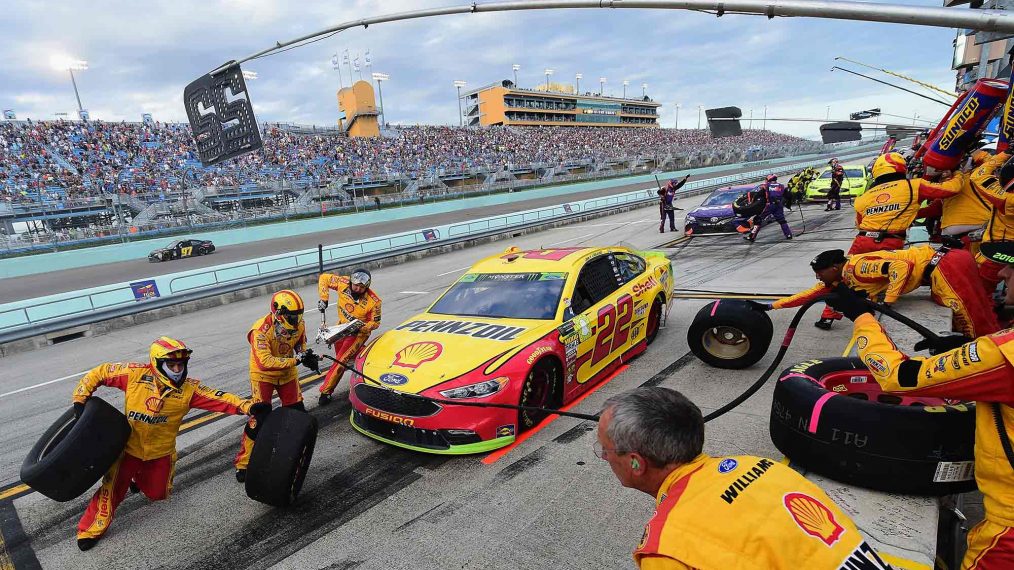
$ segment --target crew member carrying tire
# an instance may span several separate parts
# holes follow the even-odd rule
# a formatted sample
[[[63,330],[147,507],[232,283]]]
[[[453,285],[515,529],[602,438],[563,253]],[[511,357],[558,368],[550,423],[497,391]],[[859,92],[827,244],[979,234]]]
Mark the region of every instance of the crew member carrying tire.
[[[927,244],[897,251],[886,251],[846,256],[842,250],[823,251],[810,262],[819,283],[806,291],[777,300],[769,306],[773,309],[798,307],[815,298],[827,295],[839,282],[852,289],[866,292],[871,299],[884,294],[884,303],[893,304],[902,295],[926,285],[930,285],[933,299],[937,304],[953,309],[953,329],[972,338],[998,331],[1000,326],[989,299],[983,292],[975,276],[975,262],[966,250],[934,249]]]
[[[83,412],[86,402],[100,385],[125,391],[125,413],[131,429],[125,450],[119,460],[108,470],[78,524],[77,543],[81,550],[90,550],[110,527],[116,509],[130,487],[134,487],[152,500],[165,500],[170,494],[176,459],[176,439],[183,417],[193,408],[238,415],[245,414],[262,417],[271,410],[269,404],[259,403],[209,387],[187,376],[187,365],[192,351],[181,341],[162,336],[151,344],[148,363],[104,363],[91,370],[81,380],[74,391],[73,402],[75,413]]]
[[[674,218],[675,214],[675,208],[673,204],[676,192],[685,185],[691,175],[689,173],[681,180],[670,179],[664,187],[658,190],[660,219],[659,232],[664,233],[666,219],[668,219],[670,231],[672,232],[676,231]]]
[[[884,329],[871,313],[869,305],[850,290],[840,286],[829,302],[854,322],[853,340],[860,356],[884,391],[899,393],[976,401],[975,458],[975,479],[984,497],[985,518],[968,533],[968,546],[961,569],[1014,568],[1014,451],[1010,442],[1014,434],[1014,329],[1007,329],[955,347],[951,338],[922,341],[916,345],[916,349],[930,348],[935,355],[928,357],[910,356],[900,352]],[[1014,247],[1007,245],[1004,250],[990,248],[992,258],[1009,265],[1014,258]]]
[[[304,305],[300,296],[292,290],[282,290],[273,295],[270,302],[270,313],[254,322],[247,334],[250,350],[249,369],[253,401],[271,404],[273,394],[277,392],[282,406],[305,411],[301,389],[298,380],[297,365],[301,363],[312,370],[317,370],[319,365],[318,356],[306,348],[305,326],[303,321]],[[240,448],[234,461],[237,481],[244,482],[254,440],[244,431]],[[256,429],[256,419],[250,419],[250,429]]]
[[[841,208],[840,192],[845,173],[844,169],[840,164],[837,158],[832,158],[828,163],[831,168],[831,182],[827,196],[827,201],[825,211],[840,210]]]
[[[746,241],[754,242],[767,216],[772,216],[782,229],[785,239],[791,240],[793,236],[784,216],[784,208],[786,200],[791,200],[791,195],[787,194],[785,186],[778,183],[776,175],[771,174],[766,177],[765,182],[761,184],[759,188],[764,194],[764,208],[761,213],[748,220],[751,226],[748,234],[743,236]]]
[[[319,312],[324,313],[329,303],[330,289],[337,292],[337,312],[340,325],[356,319],[364,324],[357,334],[351,334],[337,341],[334,345],[336,362],[331,365],[320,388],[319,405],[327,405],[331,400],[333,392],[344,373],[346,368],[342,363],[350,363],[374,330],[380,326],[381,314],[381,299],[370,288],[372,280],[370,272],[365,269],[357,269],[348,276],[325,273],[320,274],[318,285],[320,300],[318,304]]]

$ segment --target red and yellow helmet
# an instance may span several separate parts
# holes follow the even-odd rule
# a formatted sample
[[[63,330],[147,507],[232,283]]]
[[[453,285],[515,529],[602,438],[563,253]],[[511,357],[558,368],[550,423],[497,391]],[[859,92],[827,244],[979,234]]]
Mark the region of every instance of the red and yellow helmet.
[[[294,332],[298,330],[299,326],[303,319],[304,307],[303,301],[297,293],[291,290],[282,290],[275,293],[271,299],[271,313],[274,317],[274,321],[287,331]]]
[[[187,376],[187,366],[192,351],[181,341],[166,336],[162,336],[152,343],[149,351],[150,363],[159,380],[176,388],[180,387]],[[176,372],[166,367],[167,362],[182,362],[182,368]]]
[[[907,169],[906,161],[900,153],[894,152],[890,152],[878,156],[872,167],[872,174],[875,179],[887,174],[902,173],[906,173]]]

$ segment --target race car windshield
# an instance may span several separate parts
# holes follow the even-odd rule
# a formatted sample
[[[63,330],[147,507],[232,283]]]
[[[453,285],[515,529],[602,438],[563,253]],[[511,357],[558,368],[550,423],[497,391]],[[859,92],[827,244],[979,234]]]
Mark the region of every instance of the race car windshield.
[[[852,178],[863,178],[864,176],[863,172],[859,169],[845,169],[845,177]],[[820,179],[830,179],[832,176],[832,170],[827,170],[821,175]]]
[[[743,190],[729,190],[713,194],[707,198],[700,206],[715,206],[732,204],[735,200],[737,198],[746,192]]]
[[[466,274],[434,304],[428,313],[461,316],[549,320],[555,318],[567,273],[515,273],[511,274]]]

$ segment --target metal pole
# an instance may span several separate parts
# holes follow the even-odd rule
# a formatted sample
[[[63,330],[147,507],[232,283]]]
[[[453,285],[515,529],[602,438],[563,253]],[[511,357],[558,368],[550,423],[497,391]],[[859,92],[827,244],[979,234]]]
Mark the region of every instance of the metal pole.
[[[604,82],[600,80],[600,92],[599,94],[600,96],[604,96]]]
[[[578,95],[580,94],[580,88],[579,90],[580,82],[580,78],[578,77],[576,77],[576,81],[575,94]]]
[[[382,81],[378,79],[377,81],[377,85],[380,102],[380,109],[381,125],[382,127],[385,121],[384,118],[384,107],[382,95],[382,89],[381,87]]]
[[[68,68],[72,82],[79,109],[79,114],[82,110],[83,112],[83,108],[80,98],[78,90],[72,68]]]
[[[680,107],[678,103],[675,108],[675,129],[678,130],[678,126],[679,112]]]
[[[752,129],[752,120],[753,110],[751,107],[750,111],[748,127],[748,129]]]
[[[514,85],[516,89],[518,86],[517,70],[515,69],[513,70],[514,78]]]
[[[456,86],[458,96],[459,116],[459,126],[463,126],[463,112],[461,103],[460,90],[460,86]]]
[[[698,122],[697,129],[699,130],[701,127],[701,116],[703,108],[699,106]]]
[[[762,126],[762,130],[766,130],[766,115],[767,107],[765,104],[764,109]]]
[[[480,3],[388,14],[345,22],[284,42],[275,42],[269,47],[234,61],[241,63],[320,36],[360,26],[445,15],[542,9],[656,9],[707,10],[725,14],[749,14],[767,17],[805,17],[867,21],[1014,33],[1014,16],[1001,10],[956,10],[948,8],[891,4],[872,4],[864,2],[816,0],[782,0],[775,2],[768,0],[527,0],[519,1]],[[218,66],[212,73],[222,70],[225,66]]]

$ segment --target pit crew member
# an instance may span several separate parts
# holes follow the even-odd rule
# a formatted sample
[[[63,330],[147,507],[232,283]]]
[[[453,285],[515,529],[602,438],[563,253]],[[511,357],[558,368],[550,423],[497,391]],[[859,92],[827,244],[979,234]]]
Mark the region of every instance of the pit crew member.
[[[381,300],[371,288],[372,276],[367,269],[355,269],[350,276],[322,273],[319,278],[318,287],[320,299],[317,307],[322,313],[326,311],[329,303],[330,289],[337,292],[336,304],[339,324],[347,323],[355,319],[363,323],[358,332],[344,337],[335,342],[334,346],[336,362],[331,365],[320,388],[319,405],[327,405],[331,400],[333,392],[344,373],[346,368],[341,363],[350,363],[367,340],[372,332],[380,326],[381,314]]]

